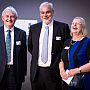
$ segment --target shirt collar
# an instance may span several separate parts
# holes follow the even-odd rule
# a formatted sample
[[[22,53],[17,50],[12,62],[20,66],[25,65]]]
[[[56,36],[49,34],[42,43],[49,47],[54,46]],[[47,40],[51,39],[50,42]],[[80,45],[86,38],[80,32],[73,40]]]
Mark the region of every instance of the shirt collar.
[[[52,19],[51,23],[50,23],[47,25],[43,22],[43,26],[50,26],[53,25],[53,21]]]
[[[7,30],[11,30],[11,33],[14,29],[14,27],[10,28],[12,29],[8,29],[4,24],[4,29],[5,33]]]

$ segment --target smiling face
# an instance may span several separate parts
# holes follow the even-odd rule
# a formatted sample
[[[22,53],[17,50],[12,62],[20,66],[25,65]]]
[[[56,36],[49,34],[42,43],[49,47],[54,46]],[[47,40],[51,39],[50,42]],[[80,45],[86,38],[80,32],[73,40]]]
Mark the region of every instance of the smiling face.
[[[74,19],[71,25],[71,32],[72,34],[81,35],[83,33],[82,30],[82,24],[80,20],[81,19]]]
[[[54,12],[50,7],[51,6],[45,5],[40,9],[40,17],[41,19],[45,24],[49,24],[52,20]]]
[[[10,11],[7,11],[3,14],[2,19],[2,20],[5,26],[10,29],[13,27],[15,22],[17,18],[15,14]]]

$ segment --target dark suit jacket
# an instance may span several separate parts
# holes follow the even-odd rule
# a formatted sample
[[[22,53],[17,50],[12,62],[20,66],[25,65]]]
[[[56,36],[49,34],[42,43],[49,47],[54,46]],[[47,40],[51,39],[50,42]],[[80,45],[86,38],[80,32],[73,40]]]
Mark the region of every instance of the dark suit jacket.
[[[14,43],[13,58],[13,63],[15,76],[18,83],[24,81],[24,76],[26,75],[27,65],[27,54],[26,39],[26,32],[18,28],[14,27]],[[6,53],[5,40],[4,31],[4,27],[2,27],[4,26],[0,27],[0,81],[1,81],[4,74],[6,62]],[[16,41],[17,42],[20,41],[18,42],[21,42],[17,45]]]
[[[70,33],[69,26],[67,24],[55,21],[54,20],[53,29],[53,34],[52,49],[52,53],[51,51],[52,57],[50,69],[52,77],[52,78],[54,81],[58,81],[59,80],[58,77],[60,77],[59,72],[59,64],[61,53],[62,47],[63,49],[63,44],[66,39],[70,38]],[[39,38],[41,30],[42,24],[43,23],[37,23],[39,24],[32,25],[30,28],[28,40],[28,49],[31,54],[32,54],[31,66],[30,71],[31,69],[30,73],[31,71],[30,76],[32,82],[35,78],[38,64],[39,49]],[[56,37],[61,37],[61,40],[56,40]]]

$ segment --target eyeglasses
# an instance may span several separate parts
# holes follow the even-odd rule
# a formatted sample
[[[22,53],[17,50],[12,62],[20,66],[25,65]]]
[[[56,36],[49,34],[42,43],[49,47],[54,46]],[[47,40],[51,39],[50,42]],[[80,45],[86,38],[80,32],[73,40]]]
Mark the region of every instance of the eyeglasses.
[[[77,22],[73,22],[70,24],[75,25],[81,25],[81,23]]]

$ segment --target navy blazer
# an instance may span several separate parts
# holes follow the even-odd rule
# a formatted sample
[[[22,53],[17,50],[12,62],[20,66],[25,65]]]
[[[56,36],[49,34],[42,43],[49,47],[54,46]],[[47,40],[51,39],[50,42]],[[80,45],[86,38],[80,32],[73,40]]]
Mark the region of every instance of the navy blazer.
[[[69,38],[70,38],[70,33],[69,26],[67,24],[56,21],[54,21],[53,24],[53,38],[52,45],[52,49],[51,56],[52,54],[51,59],[52,57],[50,69],[52,77],[53,80],[55,81],[60,80],[56,77],[60,77],[59,72],[59,64],[61,53],[63,46],[64,41]],[[39,39],[42,26],[42,22],[39,23],[34,25],[33,24],[30,28],[28,40],[28,49],[29,51],[32,55],[31,65],[30,72],[30,78],[32,82],[35,78],[36,73],[38,64],[39,49]],[[61,37],[61,40],[56,40],[56,37]]]
[[[26,32],[18,28],[14,27],[14,41],[13,56],[13,63],[15,76],[18,83],[21,82],[25,81],[24,80],[24,76],[26,75],[27,67],[27,53],[26,38]],[[6,62],[6,53],[5,40],[4,31],[4,27],[2,27],[4,26],[0,27],[0,81],[1,81],[4,74]],[[18,40],[20,42],[21,43],[17,44]]]

